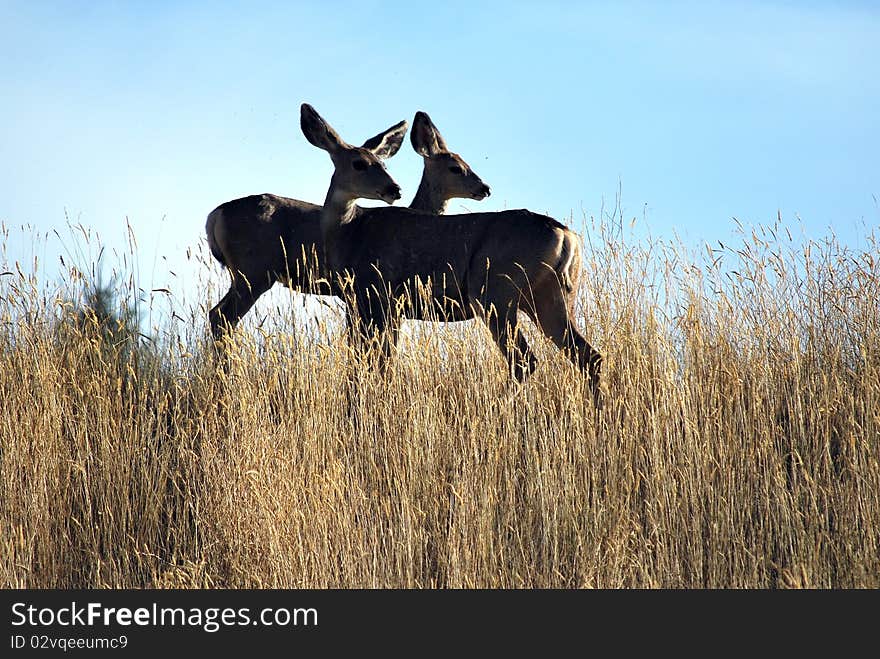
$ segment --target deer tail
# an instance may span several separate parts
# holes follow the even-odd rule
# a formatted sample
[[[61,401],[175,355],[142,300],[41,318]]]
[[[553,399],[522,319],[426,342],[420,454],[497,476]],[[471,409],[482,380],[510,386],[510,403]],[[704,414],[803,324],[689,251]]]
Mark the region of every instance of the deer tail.
[[[219,246],[215,232],[216,227],[218,222],[222,221],[223,213],[222,209],[218,207],[211,212],[207,217],[206,226],[206,234],[209,247],[212,254],[222,265],[227,266],[223,253]]]
[[[581,250],[579,237],[574,233],[568,230],[564,230],[560,258],[555,270],[562,287],[569,292],[574,291],[579,279],[581,263]]]

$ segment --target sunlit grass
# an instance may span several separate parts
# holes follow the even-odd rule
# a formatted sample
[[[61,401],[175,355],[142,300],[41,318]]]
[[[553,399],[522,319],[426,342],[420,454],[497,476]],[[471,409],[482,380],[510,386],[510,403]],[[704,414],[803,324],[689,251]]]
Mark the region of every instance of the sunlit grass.
[[[873,234],[857,252],[829,237],[800,244],[780,224],[744,230],[738,245],[713,245],[695,254],[678,243],[627,239],[607,221],[587,223],[587,260],[577,324],[604,356],[602,408],[596,411],[582,375],[526,326],[542,364],[525,386],[510,385],[504,365],[483,327],[471,323],[448,327],[411,324],[387,377],[358,365],[331,311],[305,321],[301,305],[282,309],[272,324],[249,318],[226,349],[226,369],[218,369],[205,329],[205,304],[162,314],[158,333],[140,339],[82,320],[78,292],[91,276],[72,269],[61,288],[48,286],[24,265],[5,265],[0,286],[0,585],[17,587],[879,587],[880,565],[880,249]],[[137,300],[136,285],[122,273],[116,280],[119,300]]]

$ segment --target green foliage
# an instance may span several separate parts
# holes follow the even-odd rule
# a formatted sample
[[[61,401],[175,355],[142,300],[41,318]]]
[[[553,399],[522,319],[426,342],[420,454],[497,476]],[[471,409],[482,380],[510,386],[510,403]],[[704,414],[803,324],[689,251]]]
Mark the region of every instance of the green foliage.
[[[111,284],[103,284],[99,276],[95,282],[86,284],[82,301],[74,307],[73,319],[76,329],[84,335],[99,339],[109,349],[126,353],[137,347],[140,336],[139,329],[139,321],[136,307],[130,305],[120,296],[118,288]]]

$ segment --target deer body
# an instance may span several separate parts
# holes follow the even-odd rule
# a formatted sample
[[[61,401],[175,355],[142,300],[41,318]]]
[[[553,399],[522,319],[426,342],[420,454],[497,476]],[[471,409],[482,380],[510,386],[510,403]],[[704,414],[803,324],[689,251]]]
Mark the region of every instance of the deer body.
[[[502,298],[518,307],[532,304],[533,291],[551,287],[571,286],[579,280],[580,247],[578,237],[552,218],[522,210],[444,216],[442,224],[423,214],[407,209],[357,207],[349,221],[330,234],[325,244],[333,271],[358,273],[357,289],[363,292],[385,291],[388,298],[382,301],[371,295],[371,304],[384,303],[407,294],[410,304],[401,308],[402,317],[424,320],[465,320],[487,311]],[[506,236],[502,244],[496,239],[499,235]]]
[[[210,214],[207,225],[208,243],[214,257],[232,271],[243,275],[255,286],[263,275],[299,290],[311,290],[313,282],[301,264],[303,252],[310,256],[316,246],[322,246],[320,227],[321,206],[272,194],[265,193],[246,197],[224,203]],[[318,249],[318,257],[323,263],[323,249]]]

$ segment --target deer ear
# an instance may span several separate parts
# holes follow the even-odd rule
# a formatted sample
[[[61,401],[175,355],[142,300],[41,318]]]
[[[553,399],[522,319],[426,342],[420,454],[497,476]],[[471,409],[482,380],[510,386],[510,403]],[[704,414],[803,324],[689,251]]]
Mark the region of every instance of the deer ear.
[[[311,144],[328,152],[333,153],[337,151],[341,148],[347,146],[335,131],[317,112],[310,104],[303,103],[301,107],[301,129],[305,136]]]
[[[428,115],[422,111],[418,111],[415,116],[413,124],[413,128],[410,135],[412,145],[415,151],[424,157],[431,157],[448,151],[447,145],[436,127]]]
[[[364,143],[362,148],[366,149],[373,153],[378,159],[383,160],[396,154],[402,144],[408,125],[406,121],[404,120],[379,134],[371,138]]]

